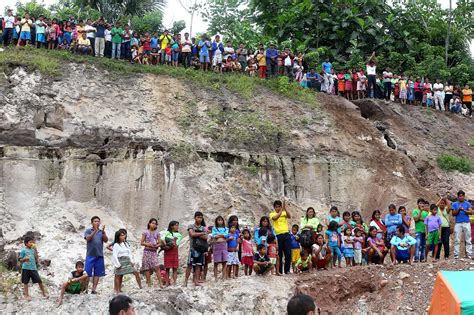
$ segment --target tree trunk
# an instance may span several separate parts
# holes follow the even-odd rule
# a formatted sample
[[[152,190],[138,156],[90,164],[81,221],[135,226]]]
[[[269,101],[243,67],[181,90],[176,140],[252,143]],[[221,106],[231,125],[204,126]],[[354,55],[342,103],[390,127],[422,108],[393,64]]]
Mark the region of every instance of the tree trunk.
[[[445,64],[448,65],[448,52],[450,36],[451,29],[452,13],[452,0],[449,0],[449,7],[448,22],[448,26],[445,44]]]

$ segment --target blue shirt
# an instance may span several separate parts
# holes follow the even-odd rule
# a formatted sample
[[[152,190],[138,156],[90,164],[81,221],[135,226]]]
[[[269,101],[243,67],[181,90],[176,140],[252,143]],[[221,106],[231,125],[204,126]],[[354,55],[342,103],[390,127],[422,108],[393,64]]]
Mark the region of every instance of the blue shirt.
[[[397,213],[392,215],[390,213],[385,216],[385,224],[387,228],[387,232],[390,234],[391,233],[396,233],[396,228],[403,223],[401,215]]]
[[[105,29],[106,29],[104,24],[97,24],[96,29],[96,34],[95,32],[96,38],[104,38],[105,36]]]
[[[271,59],[275,60],[276,63],[276,57],[278,56],[278,52],[277,49],[273,48],[268,48],[266,51],[266,57],[267,61],[270,61]]]
[[[322,62],[322,67],[324,72],[327,73],[331,73],[332,68],[332,64],[329,62],[324,62],[323,64]]]
[[[256,244],[257,245],[261,244],[261,238],[259,232],[260,227],[258,227],[255,229],[254,236],[254,240]],[[272,227],[271,229],[267,229],[267,236],[271,234],[274,235],[276,235]]]
[[[228,238],[229,231],[227,227],[218,227],[220,228],[213,227],[212,230],[212,236],[213,238],[217,235],[221,234],[224,235],[224,238]]]
[[[203,56],[208,56],[209,52],[209,41],[205,40],[207,41],[200,41],[198,44],[198,45],[200,48],[200,55]]]
[[[462,203],[458,202],[460,201],[455,201],[457,202],[452,203],[452,209],[458,211],[456,210],[460,209],[462,205],[462,207],[464,210],[459,212],[455,217],[455,222],[458,223],[468,223],[470,222],[469,217],[466,213],[465,210],[467,210],[471,208],[471,204],[467,201],[465,201]]]
[[[224,47],[222,42],[217,43],[217,42],[214,41],[212,44],[212,51],[214,52],[218,49],[222,52],[224,52]]]
[[[192,54],[193,56],[197,56],[198,52],[198,49],[196,44],[193,44],[192,47]]]
[[[87,241],[87,251],[86,255],[88,256],[95,257],[103,257],[103,244],[102,237],[103,233],[102,230],[98,230],[91,241]],[[86,230],[84,234],[84,238],[93,233],[93,232],[92,228],[90,228]]]
[[[34,250],[31,248],[22,248],[20,251],[19,257],[20,259],[28,257],[29,259],[28,261],[22,262],[22,269],[29,270],[37,270],[36,262],[35,257]]]
[[[338,246],[339,234],[337,231],[331,231],[327,230],[326,233],[328,236],[328,246],[332,247],[336,247]]]
[[[400,237],[396,235],[391,239],[390,244],[396,246],[398,250],[407,250],[411,247],[403,247],[399,245],[403,244],[414,245],[416,244],[416,240],[411,236],[410,235],[406,235],[402,238],[401,239]]]
[[[158,48],[158,41],[159,41],[157,37],[152,37],[151,40],[150,45],[152,49],[157,48]]]
[[[240,233],[237,229],[234,233],[230,233],[229,231],[229,237],[232,236],[233,236],[233,239],[227,241],[228,248],[237,248],[238,246],[237,240],[238,240]]]
[[[291,249],[298,249],[300,248],[299,237],[300,239],[300,235],[298,232],[296,235],[292,233],[290,233],[291,246],[290,244]]]
[[[306,76],[309,81],[310,79],[315,78],[317,80],[319,80],[321,77],[318,73],[314,72],[315,73],[307,72]]]

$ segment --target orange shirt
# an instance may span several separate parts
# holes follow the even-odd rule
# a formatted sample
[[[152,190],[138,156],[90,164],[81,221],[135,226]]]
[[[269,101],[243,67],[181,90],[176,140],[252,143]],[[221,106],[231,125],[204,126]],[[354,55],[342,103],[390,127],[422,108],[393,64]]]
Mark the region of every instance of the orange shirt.
[[[462,90],[463,98],[463,102],[472,102],[472,91],[469,87],[469,89],[464,89]]]

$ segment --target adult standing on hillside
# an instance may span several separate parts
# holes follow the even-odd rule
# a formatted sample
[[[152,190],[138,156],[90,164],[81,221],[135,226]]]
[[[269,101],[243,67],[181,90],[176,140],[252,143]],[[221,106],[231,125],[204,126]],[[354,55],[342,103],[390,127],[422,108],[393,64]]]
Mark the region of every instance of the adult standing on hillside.
[[[458,201],[454,202],[451,207],[452,209],[452,213],[455,218],[455,226],[454,230],[455,234],[454,253],[454,258],[457,259],[459,258],[459,253],[461,234],[463,234],[466,248],[466,255],[471,260],[472,256],[471,229],[469,217],[470,215],[474,215],[474,211],[471,206],[470,202],[465,200],[465,191],[460,190],[457,195]]]
[[[278,73],[278,60],[277,62],[278,55],[278,51],[273,43],[270,43],[269,46],[266,51],[266,56],[267,72],[268,72],[267,76],[268,78],[275,77]]]
[[[160,58],[161,64],[165,64],[165,60],[166,54],[165,50],[167,47],[168,43],[170,43],[171,44],[173,40],[171,35],[169,35],[169,31],[168,30],[164,30],[164,33],[160,36],[159,40],[161,49],[161,60]]]
[[[4,19],[3,36],[3,46],[5,47],[9,46],[11,39],[12,41],[13,36],[13,32],[15,25],[15,17],[13,16],[12,9],[8,9],[7,11],[7,15]]]
[[[439,79],[436,79],[436,83],[433,86],[434,97],[434,101],[435,109],[442,111],[444,110],[444,95],[443,97],[444,91],[444,86],[440,81]]]
[[[270,213],[270,219],[272,220],[273,224],[272,224],[276,234],[278,242],[279,268],[279,273],[282,274],[283,268],[283,253],[285,257],[284,270],[285,274],[288,274],[290,272],[291,264],[291,240],[289,232],[288,221],[291,217],[291,213],[286,209],[286,204],[281,202],[280,200],[276,200],[273,205],[274,211]]]
[[[375,89],[376,85],[376,68],[375,51],[374,51],[367,61],[366,67],[368,79],[368,94],[370,98],[374,98]]]
[[[105,270],[103,250],[103,243],[107,242],[108,238],[105,231],[105,226],[104,224],[100,230],[100,224],[101,222],[99,216],[93,216],[91,219],[92,228],[87,229],[84,234],[84,237],[87,242],[87,249],[85,265],[85,270],[89,277],[87,283],[87,288],[91,277],[93,278],[93,283],[91,293],[96,294],[97,285],[98,285],[100,277],[105,277]]]
[[[332,74],[332,65],[329,61],[329,58],[326,58],[325,62],[322,63],[322,68],[324,77],[324,86],[325,87],[320,90],[326,91],[329,95],[330,93],[331,95],[334,83],[334,82]]]
[[[468,115],[471,117],[472,117],[472,90],[468,84],[466,84],[464,89],[462,91],[463,99],[463,104],[467,107],[469,111]]]
[[[383,73],[384,91],[384,96],[385,100],[390,101],[391,97],[392,89],[392,82],[393,74],[388,67],[387,67]]]

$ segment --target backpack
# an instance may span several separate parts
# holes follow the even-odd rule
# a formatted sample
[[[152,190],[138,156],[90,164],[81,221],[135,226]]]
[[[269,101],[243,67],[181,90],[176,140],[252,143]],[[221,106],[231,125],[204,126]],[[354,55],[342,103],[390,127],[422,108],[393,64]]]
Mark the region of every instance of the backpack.
[[[300,243],[303,248],[309,248],[313,245],[313,241],[312,232],[311,230],[306,229],[302,231],[300,235]]]
[[[208,245],[207,240],[205,240],[199,237],[195,237],[197,238],[193,238],[193,249],[197,251],[197,252],[204,253],[208,251]]]

